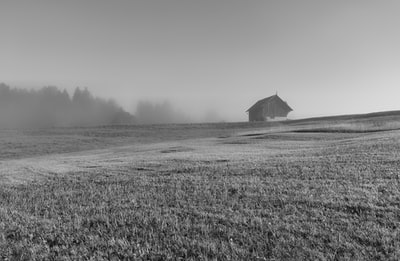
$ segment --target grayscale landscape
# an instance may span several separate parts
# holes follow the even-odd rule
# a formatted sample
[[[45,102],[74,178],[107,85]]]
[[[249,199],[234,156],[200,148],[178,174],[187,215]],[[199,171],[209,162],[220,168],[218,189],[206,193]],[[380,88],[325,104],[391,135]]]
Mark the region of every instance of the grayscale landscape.
[[[0,0],[0,261],[194,260],[312,260],[329,261],[400,260],[400,0],[103,0]]]

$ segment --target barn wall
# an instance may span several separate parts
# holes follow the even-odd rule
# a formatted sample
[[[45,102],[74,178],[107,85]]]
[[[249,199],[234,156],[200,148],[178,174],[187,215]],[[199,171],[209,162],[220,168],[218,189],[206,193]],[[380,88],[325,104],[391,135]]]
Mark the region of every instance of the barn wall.
[[[261,109],[261,108],[257,109],[256,109],[249,111],[249,121],[265,121],[265,116],[264,118],[263,113]]]
[[[264,116],[273,118],[276,117],[285,117],[288,115],[289,111],[287,111],[285,107],[282,106],[282,104],[274,100],[264,105]]]

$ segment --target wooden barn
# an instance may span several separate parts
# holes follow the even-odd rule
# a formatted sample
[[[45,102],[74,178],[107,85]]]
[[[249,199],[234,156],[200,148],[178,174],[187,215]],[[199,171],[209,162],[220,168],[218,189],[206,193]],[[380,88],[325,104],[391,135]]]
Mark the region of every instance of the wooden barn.
[[[293,109],[276,94],[276,95],[271,96],[258,101],[246,111],[249,115],[249,121],[266,121],[269,119],[267,118],[274,119],[277,117],[287,117],[288,113]]]

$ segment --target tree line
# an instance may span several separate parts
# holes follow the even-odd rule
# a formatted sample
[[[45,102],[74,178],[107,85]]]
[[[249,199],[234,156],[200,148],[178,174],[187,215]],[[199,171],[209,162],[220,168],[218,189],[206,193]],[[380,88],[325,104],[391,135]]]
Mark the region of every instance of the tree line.
[[[111,125],[150,124],[186,123],[197,122],[217,122],[222,120],[216,111],[208,111],[204,118],[195,120],[183,111],[177,109],[174,105],[167,101],[161,102],[140,101],[137,105],[135,115],[126,111],[113,100],[95,97],[87,88],[81,88],[77,87],[71,96],[66,90],[61,90],[54,86],[48,86],[37,89],[32,89],[12,88],[4,83],[0,83],[0,128],[37,128],[60,127],[83,127],[88,126]]]
[[[94,97],[87,88],[76,88],[72,96],[65,90],[62,91],[56,87],[52,86],[48,86],[37,90],[32,89],[28,90],[26,89],[12,88],[4,83],[0,83],[0,127],[12,128],[23,127],[45,127],[80,126],[114,125],[121,124],[130,124],[135,123],[135,117],[118,105],[115,101]]]

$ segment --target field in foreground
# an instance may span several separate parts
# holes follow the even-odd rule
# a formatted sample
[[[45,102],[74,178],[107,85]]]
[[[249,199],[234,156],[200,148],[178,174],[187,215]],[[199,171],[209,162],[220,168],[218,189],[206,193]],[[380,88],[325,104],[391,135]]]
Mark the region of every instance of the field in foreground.
[[[69,129],[24,132],[21,136],[2,133],[0,143],[15,151],[13,155],[2,149],[0,167],[0,259],[5,260],[216,260],[400,260],[400,131],[396,130],[398,118],[379,118],[324,122],[245,125],[216,124],[211,126],[170,126],[168,130],[157,132],[157,127],[118,128],[114,130],[105,128],[91,129],[92,136],[83,134],[82,129]],[[22,138],[29,141],[31,151],[16,148],[13,144],[20,142]],[[75,143],[79,147],[69,148]],[[50,146],[56,140],[56,146]]]

